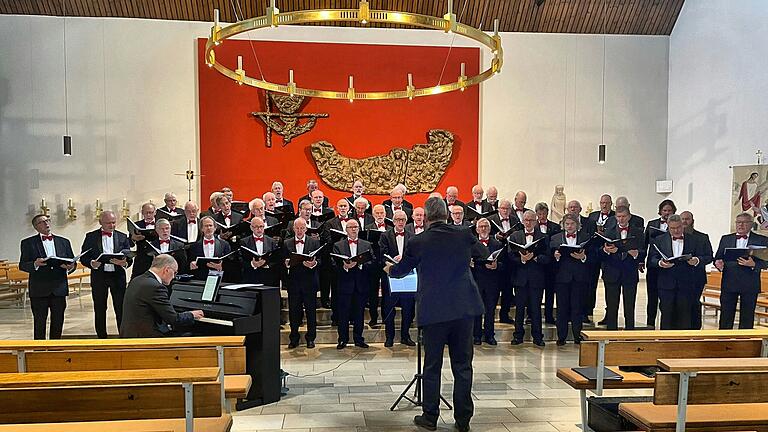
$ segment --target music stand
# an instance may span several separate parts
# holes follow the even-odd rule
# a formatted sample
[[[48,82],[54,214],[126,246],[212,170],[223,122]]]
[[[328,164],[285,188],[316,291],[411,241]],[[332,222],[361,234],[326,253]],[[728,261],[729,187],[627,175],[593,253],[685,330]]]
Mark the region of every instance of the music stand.
[[[413,378],[408,385],[399,396],[390,408],[391,412],[395,409],[402,399],[406,399],[414,405],[417,406],[422,406],[422,381],[423,377],[422,370],[421,348],[422,340],[422,330],[419,326],[417,330],[417,371]],[[440,393],[439,399],[446,405],[448,409],[452,409],[452,407],[448,401]],[[408,391],[415,385],[413,399],[407,395]]]

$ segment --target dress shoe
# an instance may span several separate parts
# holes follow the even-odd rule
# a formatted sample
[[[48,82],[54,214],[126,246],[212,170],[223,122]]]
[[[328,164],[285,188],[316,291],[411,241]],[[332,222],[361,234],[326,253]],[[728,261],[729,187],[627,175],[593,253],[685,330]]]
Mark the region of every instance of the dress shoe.
[[[602,326],[607,325],[607,323],[606,319],[604,319],[600,321],[596,324]]]
[[[508,317],[501,317],[499,321],[501,323],[510,324],[514,324],[514,322]]]
[[[384,347],[390,348],[393,347],[393,340],[391,339],[387,339],[384,344]]]
[[[288,348],[291,349],[293,349],[297,347],[298,347],[298,342],[291,342],[288,344]]]
[[[455,429],[460,432],[468,432],[470,431],[470,427],[469,423],[457,423],[459,422],[455,423]]]
[[[401,339],[400,343],[404,345],[411,346],[415,346],[416,344],[414,341],[409,338],[405,339]]]
[[[339,342],[336,348],[339,350],[343,349],[347,346],[347,342]]]
[[[429,420],[422,415],[418,415],[414,417],[413,422],[416,425],[422,428],[426,429],[430,431],[434,431],[437,429],[436,422],[429,421]]]
[[[519,345],[523,343],[523,340],[519,340],[515,339],[511,341],[511,345]]]
[[[480,338],[474,338],[473,343],[473,344],[478,346],[482,344],[482,339]]]
[[[581,343],[581,339],[582,338],[578,337],[574,339],[574,344],[580,345],[579,344]]]
[[[306,347],[310,349],[315,348],[315,342],[313,341],[308,341],[307,340]]]
[[[495,346],[498,344],[495,338],[494,337],[490,337],[485,339],[485,343],[486,343],[489,345]]]
[[[367,324],[372,327],[378,325],[377,320],[370,320]]]
[[[365,348],[369,348],[369,345],[364,342],[357,342],[354,344],[356,347]]]
[[[538,340],[540,341],[535,341],[533,342],[535,346],[542,347],[546,346],[545,345],[545,342],[542,340]]]
[[[564,346],[566,343],[566,341],[564,340],[557,340],[556,345],[559,346]]]
[[[531,318],[529,316],[527,319],[526,317],[525,323],[526,325],[530,325],[532,322]]]

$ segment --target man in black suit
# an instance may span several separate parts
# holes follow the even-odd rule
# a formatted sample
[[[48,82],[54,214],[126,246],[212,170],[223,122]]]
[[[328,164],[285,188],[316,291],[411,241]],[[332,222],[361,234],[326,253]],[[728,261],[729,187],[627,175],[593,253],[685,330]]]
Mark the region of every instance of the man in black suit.
[[[556,292],[554,279],[555,269],[555,264],[551,262],[546,266],[545,275],[544,302],[544,322],[552,325],[556,324],[554,313],[554,305]],[[536,225],[541,233],[545,234],[548,238],[546,242],[548,246],[552,236],[562,231],[560,224],[548,219],[549,213],[549,206],[543,202],[538,202],[534,208],[536,213],[537,219]]]
[[[318,183],[316,179],[311,179],[307,181],[307,194],[301,197],[296,201],[300,203],[302,200],[307,200],[314,203],[312,199],[312,195],[314,191],[318,190]],[[327,197],[322,197],[322,207],[325,208],[329,206],[329,201]]]
[[[493,206],[485,201],[483,198],[484,192],[483,188],[479,184],[472,187],[472,193],[473,197],[472,201],[466,204],[466,220],[473,222],[479,218],[478,215],[490,212],[494,210]]]
[[[706,248],[703,238],[695,235],[685,235],[680,215],[673,214],[666,217],[667,232],[655,237],[649,250],[649,268],[658,268],[658,291],[661,313],[661,330],[673,329],[686,330],[692,328],[691,310],[696,292],[697,269],[705,268],[707,264],[712,263],[711,248]],[[664,256],[671,258],[688,254],[692,256],[686,261],[672,262],[665,260]]]
[[[177,197],[173,192],[169,192],[164,195],[164,199],[165,206],[158,208],[158,210],[161,210],[173,216],[181,214],[181,209],[177,207]]]
[[[172,226],[171,234],[184,240],[189,243],[194,242],[200,239],[202,235],[202,232],[199,228],[199,207],[195,202],[189,201],[184,206],[184,211],[185,217],[177,220]],[[188,269],[179,269],[183,272]]]
[[[583,297],[581,302],[582,310],[582,319],[583,323],[587,323],[592,322],[592,318],[596,302],[596,282],[595,276],[596,269],[599,265],[599,260],[589,260],[586,266],[589,276],[587,285],[582,288]],[[596,224],[587,217],[581,216],[582,207],[579,201],[572,200],[567,203],[566,209],[568,213],[577,216],[579,220],[579,231],[584,233],[590,238],[597,230]],[[596,247],[592,247],[587,252],[588,255],[597,256],[597,251]]]
[[[536,228],[537,224],[536,214],[532,210],[528,210],[522,214],[524,229],[511,234],[510,241],[520,245],[525,245],[539,241],[536,246],[526,252],[515,250],[508,250],[511,265],[515,267],[514,277],[512,281],[515,291],[516,306],[515,329],[513,336],[512,345],[518,345],[523,343],[525,332],[525,317],[531,317],[531,335],[535,346],[544,347],[541,311],[542,297],[546,282],[545,272],[550,261],[549,255],[548,236]]]
[[[563,217],[563,225],[564,231],[554,235],[550,240],[550,249],[556,263],[555,285],[558,310],[557,319],[558,346],[565,345],[568,332],[568,322],[570,321],[573,338],[577,345],[581,340],[580,334],[582,326],[583,309],[581,305],[588,282],[588,262],[592,257],[587,249],[576,249],[560,252],[561,245],[566,245],[574,247],[587,241],[591,235],[581,228],[578,214],[568,213]]]
[[[416,346],[410,336],[410,327],[413,321],[415,312],[415,293],[394,293],[390,292],[384,305],[383,314],[386,331],[385,347],[393,347],[395,332],[395,306],[399,305],[401,309],[401,316],[400,343],[409,346]],[[379,268],[383,265],[385,254],[399,262],[408,243],[414,234],[406,231],[405,226],[407,219],[406,211],[396,210],[393,216],[394,227],[381,236],[379,242],[380,255]]]
[[[483,313],[483,304],[469,266],[472,257],[478,258],[478,240],[469,230],[445,224],[448,217],[447,208],[442,199],[435,197],[426,200],[425,207],[429,228],[423,233],[412,238],[400,262],[393,265],[389,262],[384,269],[393,277],[403,277],[415,268],[418,274],[417,313],[420,326],[423,330],[425,357],[423,373],[423,414],[414,418],[414,424],[435,431],[440,411],[439,407],[440,381],[444,349],[447,344],[454,378],[453,398],[456,427],[460,432],[469,431],[469,425],[474,409],[471,393],[473,371],[472,366],[473,351],[472,334],[475,317]]]
[[[486,192],[486,198],[482,201],[490,206],[494,210],[498,210],[499,203],[498,196],[498,189],[494,186],[489,186]]]
[[[271,191],[275,196],[275,208],[282,208],[289,211],[292,215],[298,210],[294,208],[293,202],[284,197],[284,189],[282,183],[278,181],[272,183]]]
[[[173,336],[178,327],[190,325],[196,320],[204,316],[203,311],[197,310],[177,313],[171,304],[167,287],[171,282],[178,271],[178,263],[169,255],[163,254],[155,257],[148,271],[132,279],[128,286],[123,305],[124,316],[120,328],[120,338],[136,338]]]
[[[425,230],[425,213],[424,208],[418,207],[413,210],[412,216],[412,222],[406,225],[405,230],[410,232],[415,235],[420,234]]]
[[[385,311],[385,306],[389,300],[389,281],[381,266],[377,266],[375,269],[371,269],[371,279],[368,303],[370,319],[368,325],[373,328],[378,327],[379,309],[380,305],[382,319],[386,318]],[[375,231],[386,232],[389,227],[386,222],[386,211],[384,206],[380,204],[373,206],[372,213],[374,222],[364,227],[366,231]],[[378,258],[383,256],[380,250],[379,241],[372,241],[372,245],[374,253]]]
[[[200,240],[191,245],[189,252],[189,267],[193,274],[195,279],[204,281],[211,272],[215,272],[225,277],[227,269],[224,264],[224,261],[218,262],[207,262],[205,266],[200,266],[196,261],[198,257],[212,258],[217,257],[223,257],[231,252],[231,247],[229,243],[219,238],[216,238],[214,233],[216,229],[213,218],[209,216],[204,216],[200,221],[201,228],[203,235]]]
[[[268,286],[279,287],[279,282],[280,276],[275,266],[277,260],[277,256],[271,256],[266,259],[254,257],[250,253],[241,250],[243,273],[243,283],[262,284]],[[240,246],[244,247],[256,252],[260,255],[272,253],[279,248],[279,244],[273,239],[264,233],[265,223],[261,217],[256,216],[251,219],[250,223],[252,235],[240,240]]]
[[[404,206],[403,201],[403,194],[398,188],[394,188],[390,193],[390,205],[384,205],[386,213],[386,218],[393,219],[394,212],[399,211],[404,211],[408,220],[411,220],[411,217],[413,209],[408,207]]]
[[[531,210],[524,206],[527,204],[527,194],[523,191],[518,191],[515,195],[513,204],[514,206],[512,216],[516,217],[518,222],[522,223],[522,217],[525,211]]]
[[[356,219],[359,225],[364,228],[369,225],[374,223],[374,218],[372,215],[372,208],[366,198],[362,197],[356,199],[351,210],[351,214],[350,217]]]
[[[588,218],[596,227],[597,232],[603,233],[607,222],[615,213],[612,209],[613,204],[611,195],[607,194],[602,194],[599,203],[600,209],[592,212],[588,215]]]
[[[459,206],[463,209],[465,205],[462,201],[458,200],[459,191],[457,187],[453,186],[449,186],[446,190],[446,196],[444,201],[449,211],[450,211],[451,206]]]
[[[337,288],[335,296],[335,312],[338,322],[338,342],[337,349],[344,349],[349,341],[349,324],[352,320],[354,345],[361,348],[369,348],[363,337],[365,304],[368,296],[369,282],[370,278],[369,273],[370,268],[376,266],[376,257],[371,261],[358,265],[353,262],[341,260],[334,257],[334,266],[337,272]],[[352,219],[345,224],[346,238],[341,239],[333,244],[333,254],[354,257],[373,250],[371,243],[358,238],[359,230],[359,225],[356,220]]]
[[[645,243],[648,248],[646,268],[647,268],[646,282],[647,294],[647,310],[646,315],[648,328],[655,328],[656,319],[659,306],[658,279],[659,271],[659,267],[650,265],[653,239],[667,232],[667,217],[676,213],[677,209],[673,201],[666,199],[661,202],[658,207],[658,213],[660,217],[649,221],[645,230]]]
[[[257,217],[261,218],[264,223],[268,226],[273,226],[278,224],[279,220],[275,217],[266,214],[266,205],[265,201],[260,198],[254,198],[249,204],[250,217],[252,218]]]
[[[216,191],[211,193],[209,197],[210,207],[204,212],[203,212],[201,216],[208,216],[215,217],[222,210],[218,206],[217,202],[221,197],[225,196],[222,192]]]
[[[512,204],[508,199],[501,199],[498,208],[499,213],[488,218],[492,228],[492,233],[495,233],[495,239],[506,245],[507,239],[518,226],[518,218],[514,216]],[[515,302],[515,297],[511,281],[513,269],[508,266],[502,270],[502,280],[500,288],[501,306],[500,304],[499,319],[500,323],[513,324],[514,322],[509,315],[512,306]]]
[[[719,325],[719,329],[732,329],[734,324],[737,301],[740,305],[739,314],[739,329],[753,329],[756,303],[757,297],[760,292],[761,283],[760,274],[761,270],[768,268],[768,262],[744,254],[735,261],[726,261],[724,257],[726,248],[746,248],[750,246],[768,246],[768,238],[750,231],[753,225],[753,216],[747,211],[736,216],[736,233],[725,235],[721,238],[715,258],[715,266],[723,272],[721,284],[721,313]]]
[[[602,271],[607,309],[605,320],[608,330],[618,330],[618,317],[619,301],[623,296],[623,306],[625,322],[625,330],[633,330],[635,326],[635,306],[637,290],[639,279],[638,264],[644,261],[646,248],[644,244],[644,233],[641,227],[629,225],[631,215],[628,208],[623,206],[617,206],[615,213],[617,224],[607,229],[603,234],[607,238],[614,240],[621,239],[634,238],[638,247],[624,252],[619,252],[617,246],[606,242],[601,250]]]
[[[338,241],[346,238],[346,226],[349,221],[356,220],[350,218],[350,205],[348,199],[342,198],[337,201],[335,217],[325,222],[322,227],[321,242],[327,245],[327,249],[332,249],[333,245]],[[336,276],[337,270],[334,262],[330,262],[330,257],[326,257],[328,258],[331,274],[327,276],[330,281],[330,308],[332,311],[332,325],[337,325],[337,312],[336,299],[338,286],[337,281],[338,277]],[[360,225],[358,221],[358,236]],[[365,301],[362,305],[365,306]]]
[[[122,319],[122,309],[126,286],[126,268],[131,265],[132,259],[124,257],[120,259],[112,258],[107,264],[96,260],[102,253],[117,254],[130,250],[130,243],[126,234],[115,230],[116,224],[116,217],[113,211],[104,210],[99,218],[100,228],[94,231],[87,233],[82,245],[80,263],[91,269],[90,278],[94,308],[94,318],[96,334],[101,339],[107,338],[106,316],[108,297],[111,291],[113,308],[116,316],[117,327],[119,330]]]
[[[214,216],[214,220],[225,226],[233,226],[241,222],[243,218],[242,214],[231,211],[231,201],[226,196],[222,195],[216,199],[216,204],[220,211]],[[223,239],[229,241],[229,238],[222,238]]]
[[[450,214],[450,218],[448,224],[451,225],[465,227],[471,227],[472,223],[464,219],[465,214],[463,206],[454,204],[455,205],[449,205],[448,207]]]
[[[359,198],[363,198],[364,188],[363,182],[358,179],[353,184],[352,191],[352,195],[345,198],[349,205],[349,209],[354,208],[355,199],[356,200]],[[371,213],[372,210],[370,206],[368,206],[365,211],[367,213]]]
[[[321,190],[317,189],[311,193],[312,211],[312,216],[319,217],[334,213],[333,209],[328,206],[328,199]]]
[[[702,305],[700,301],[707,282],[707,272],[706,268],[697,267],[697,278],[691,314],[692,318],[692,330],[700,330],[702,327]],[[708,234],[699,231],[694,228],[694,219],[691,211],[684,211],[680,213],[685,235],[693,235],[702,237],[705,247],[707,247],[707,255],[712,256],[714,255],[711,247],[711,243]]]
[[[293,221],[293,235],[283,242],[283,254],[286,258],[284,264],[287,270],[286,282],[288,294],[290,331],[288,348],[292,349],[298,346],[300,337],[299,330],[303,315],[306,314],[307,332],[305,336],[307,348],[315,348],[315,343],[317,322],[316,318],[317,296],[319,281],[317,269],[320,260],[316,256],[311,260],[292,266],[290,257],[292,253],[308,254],[321,247],[320,241],[307,236],[307,221],[300,217]]]
[[[324,308],[331,309],[332,305],[330,299],[332,287],[336,278],[333,264],[329,258],[332,248],[332,243],[323,243],[328,245],[322,253],[322,258],[319,270],[319,275],[320,305]],[[334,217],[334,210],[326,206],[328,201],[321,190],[317,189],[311,192],[312,206],[311,217],[311,221],[322,227],[327,220]]]
[[[217,197],[216,203],[221,212],[214,216],[214,220],[220,224],[227,227],[236,225],[243,221],[243,215],[237,212],[232,211],[230,199],[226,195]],[[223,282],[238,283],[242,281],[242,270],[238,262],[235,260],[228,259],[223,261]],[[227,241],[231,250],[238,247],[239,240],[236,235],[232,235],[232,232],[227,232],[219,226],[217,231],[220,231],[219,239]]]
[[[475,319],[473,335],[473,343],[478,346],[484,341],[488,344],[494,346],[498,344],[495,338],[495,323],[496,307],[498,303],[502,279],[505,274],[504,270],[506,258],[505,251],[501,251],[491,263],[485,263],[473,262],[472,273],[481,295],[484,305],[484,314]],[[483,259],[488,259],[490,255],[502,249],[504,245],[490,235],[491,230],[489,221],[485,218],[480,218],[476,223],[479,246]]]
[[[139,234],[130,234],[131,245],[136,245],[136,256],[132,271],[131,278],[135,277],[142,274],[148,270],[151,264],[152,259],[150,255],[151,248],[143,235]],[[135,222],[136,226],[143,229],[155,229],[155,223],[156,209],[153,203],[144,203],[141,208],[141,212],[142,220]]]
[[[34,321],[34,340],[45,339],[47,319],[50,310],[51,320],[49,335],[49,339],[60,339],[62,333],[68,288],[67,274],[75,270],[77,263],[55,265],[54,263],[47,263],[47,258],[56,256],[62,258],[73,258],[74,256],[69,239],[51,234],[50,221],[47,215],[39,214],[32,219],[32,225],[38,233],[21,241],[20,250],[19,269],[29,274],[28,290]]]
[[[403,195],[404,198],[407,193],[407,188],[402,184],[397,184],[393,189],[399,190]],[[415,206],[410,202],[407,199],[403,198],[402,203],[403,207],[413,210]],[[393,202],[388,198],[381,203],[386,207],[392,206]]]

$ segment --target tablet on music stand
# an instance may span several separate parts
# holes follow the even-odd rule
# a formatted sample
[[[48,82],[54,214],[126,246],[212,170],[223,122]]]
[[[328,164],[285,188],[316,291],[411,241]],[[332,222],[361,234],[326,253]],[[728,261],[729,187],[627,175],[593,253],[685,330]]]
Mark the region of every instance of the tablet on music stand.
[[[203,292],[201,298],[202,301],[211,302],[216,298],[217,291],[218,291],[221,279],[221,275],[209,275],[206,280]]]
[[[416,271],[415,269],[402,278],[397,278],[389,277],[390,289],[392,293],[417,293],[418,280]]]

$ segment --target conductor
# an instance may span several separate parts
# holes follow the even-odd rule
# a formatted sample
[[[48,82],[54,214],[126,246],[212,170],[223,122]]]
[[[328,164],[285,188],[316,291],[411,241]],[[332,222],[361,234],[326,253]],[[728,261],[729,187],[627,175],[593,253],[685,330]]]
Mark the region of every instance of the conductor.
[[[393,277],[403,277],[416,268],[418,276],[418,290],[416,296],[418,324],[422,328],[425,359],[423,374],[423,414],[414,417],[414,424],[428,430],[435,430],[439,412],[440,381],[444,346],[448,346],[454,380],[453,400],[456,428],[460,431],[468,431],[474,407],[471,397],[473,346],[473,329],[475,317],[483,313],[483,304],[470,270],[470,259],[480,251],[477,238],[466,227],[447,225],[447,210],[445,202],[436,196],[427,200],[424,205],[428,227],[423,233],[411,239],[398,264],[386,264],[385,271]]]

